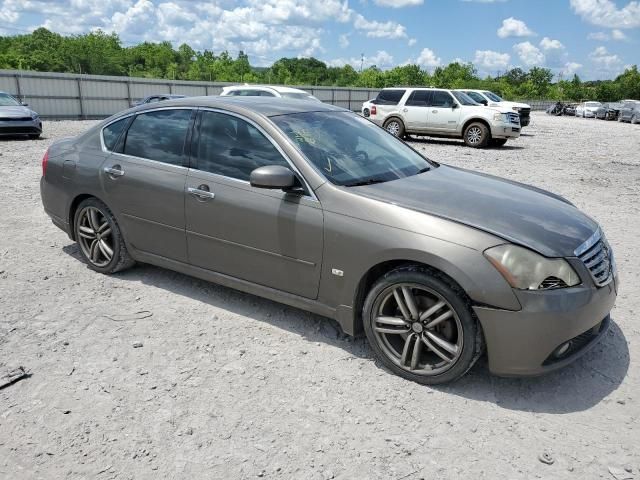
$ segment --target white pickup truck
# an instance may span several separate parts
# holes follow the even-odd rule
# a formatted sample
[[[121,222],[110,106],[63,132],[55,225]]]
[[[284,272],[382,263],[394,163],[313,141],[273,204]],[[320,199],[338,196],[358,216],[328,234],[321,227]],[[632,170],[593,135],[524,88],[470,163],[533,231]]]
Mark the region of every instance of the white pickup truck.
[[[518,113],[507,107],[489,107],[480,105],[464,93],[452,90],[432,88],[386,88],[379,93],[376,99],[365,102],[362,107],[362,114],[394,135],[401,137],[408,135],[421,135],[435,137],[445,137],[462,138],[467,146],[477,148],[492,146],[502,146],[510,139],[518,138],[520,134],[520,118]]]
[[[510,108],[514,111],[518,112],[520,116],[521,127],[529,126],[530,118],[531,106],[527,104],[523,103],[508,101],[503,99],[498,95],[493,92],[486,90],[464,89],[458,89],[455,91],[461,91],[465,93],[478,103],[488,106],[500,106]]]

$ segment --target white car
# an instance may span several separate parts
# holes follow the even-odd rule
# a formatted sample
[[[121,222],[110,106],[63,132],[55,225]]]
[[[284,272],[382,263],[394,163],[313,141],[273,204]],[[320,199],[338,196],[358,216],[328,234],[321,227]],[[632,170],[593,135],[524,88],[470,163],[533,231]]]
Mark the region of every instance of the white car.
[[[469,147],[503,146],[509,139],[520,137],[520,115],[510,108],[502,106],[490,107],[480,105],[463,92],[436,88],[385,88],[379,93],[377,98],[364,104],[362,114],[394,135],[402,138],[406,135],[421,135],[435,137],[443,137],[462,138]]]
[[[293,99],[306,100],[320,102],[320,100],[306,91],[294,88],[282,86],[254,85],[245,84],[241,85],[223,87],[223,89],[219,96],[254,96],[277,97],[281,97]]]
[[[597,110],[602,106],[601,102],[593,101],[588,101],[579,104],[576,108],[576,117],[591,118],[595,118]]]
[[[508,101],[503,99],[498,95],[490,91],[473,89],[457,89],[457,91],[461,91],[465,93],[475,101],[486,106],[494,107],[499,106],[510,108],[514,111],[518,112],[520,116],[520,122],[522,127],[528,126],[530,122],[530,118],[531,106],[527,104],[523,103]]]

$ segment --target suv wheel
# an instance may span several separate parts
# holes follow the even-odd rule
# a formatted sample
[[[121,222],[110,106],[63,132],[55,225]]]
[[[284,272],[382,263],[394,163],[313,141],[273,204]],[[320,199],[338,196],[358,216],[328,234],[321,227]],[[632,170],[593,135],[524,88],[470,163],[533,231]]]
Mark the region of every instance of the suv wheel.
[[[403,138],[405,129],[402,121],[396,118],[391,118],[385,122],[384,127],[388,132],[397,137]]]
[[[466,145],[475,148],[481,148],[487,146],[490,140],[490,134],[489,130],[485,124],[478,122],[474,122],[467,126],[464,132],[464,141]]]
[[[82,256],[90,268],[101,273],[113,273],[130,267],[135,263],[128,252],[121,232],[113,214],[105,204],[96,198],[85,199],[78,207],[74,219],[75,236]]]
[[[464,298],[446,282],[423,270],[413,267],[405,267],[388,273],[376,282],[366,298],[363,310],[363,321],[366,335],[376,357],[393,372],[407,379],[425,384],[438,384],[452,381],[460,377],[472,367],[482,351],[482,339],[479,328]]]

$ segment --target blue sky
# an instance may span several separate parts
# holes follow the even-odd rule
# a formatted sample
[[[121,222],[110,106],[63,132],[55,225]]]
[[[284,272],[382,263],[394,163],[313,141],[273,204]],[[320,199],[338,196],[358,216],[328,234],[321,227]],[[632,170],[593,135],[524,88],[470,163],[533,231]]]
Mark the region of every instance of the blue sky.
[[[209,0],[0,0],[0,35],[23,33],[42,26],[63,34],[80,34],[99,28],[117,32],[126,46],[145,40],[156,41],[168,40],[176,45],[185,42],[198,49],[210,49],[217,53],[226,49],[234,55],[241,49],[248,53],[252,64],[264,66],[283,56],[313,56],[333,65],[351,64],[359,69],[363,53],[365,67],[374,64],[384,69],[407,63],[416,63],[429,70],[456,60],[474,62],[481,74],[495,74],[517,66],[527,69],[536,66],[551,68],[555,74],[566,78],[576,73],[584,79],[613,78],[628,66],[640,63],[640,1],[617,0]]]

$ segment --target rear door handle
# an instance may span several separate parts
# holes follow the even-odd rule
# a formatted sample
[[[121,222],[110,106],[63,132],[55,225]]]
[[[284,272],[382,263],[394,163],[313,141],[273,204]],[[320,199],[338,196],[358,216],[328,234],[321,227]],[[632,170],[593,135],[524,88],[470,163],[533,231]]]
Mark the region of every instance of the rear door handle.
[[[115,165],[111,167],[106,167],[104,168],[104,172],[113,177],[119,177],[124,176],[125,172],[124,171],[120,165]]]
[[[188,187],[187,192],[201,199],[211,199],[215,198],[215,193],[209,191],[207,186],[202,185],[198,188]],[[206,187],[207,189],[206,190],[201,187]]]

